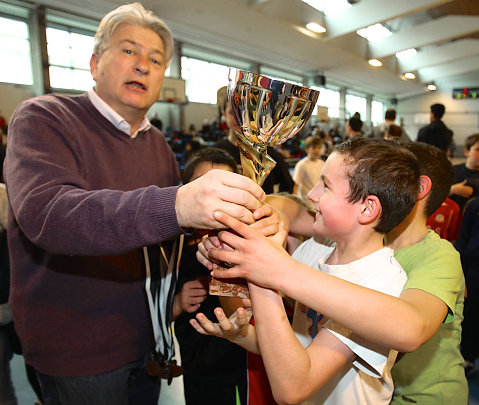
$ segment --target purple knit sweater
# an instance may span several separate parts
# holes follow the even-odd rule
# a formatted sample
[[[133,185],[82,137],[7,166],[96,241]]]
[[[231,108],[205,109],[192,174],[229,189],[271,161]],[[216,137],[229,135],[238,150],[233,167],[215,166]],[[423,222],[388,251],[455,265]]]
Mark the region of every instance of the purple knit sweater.
[[[12,270],[10,300],[16,328],[22,342],[26,361],[42,373],[58,376],[80,376],[109,371],[142,357],[154,344],[144,288],[145,274],[140,247],[155,244],[181,233],[174,208],[179,176],[175,159],[162,134],[153,127],[133,139],[115,128],[89,101],[87,94],[74,97],[46,95],[26,101],[19,106],[10,122],[7,155],[4,169],[11,208],[8,235]]]

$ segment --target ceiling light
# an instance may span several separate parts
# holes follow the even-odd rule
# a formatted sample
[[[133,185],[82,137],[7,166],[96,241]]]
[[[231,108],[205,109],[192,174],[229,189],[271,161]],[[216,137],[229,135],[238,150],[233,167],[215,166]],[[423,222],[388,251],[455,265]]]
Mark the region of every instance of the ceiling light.
[[[391,36],[392,32],[388,28],[383,25],[378,23],[361,29],[356,31],[356,33],[369,41],[377,41],[384,38]]]
[[[326,29],[322,26],[319,24],[315,22],[311,22],[306,25],[306,28],[313,32],[318,33],[322,33],[326,32]]]
[[[377,67],[381,67],[383,65],[381,61],[377,59],[371,59],[367,62],[372,66]]]
[[[404,72],[404,77],[409,80],[412,80],[416,78],[415,74],[411,72],[406,72],[405,74]]]
[[[395,54],[398,59],[407,59],[417,54],[417,50],[413,48],[411,48],[398,52]]]
[[[432,91],[433,91],[437,90],[437,86],[433,83],[431,83],[427,85],[427,90]]]

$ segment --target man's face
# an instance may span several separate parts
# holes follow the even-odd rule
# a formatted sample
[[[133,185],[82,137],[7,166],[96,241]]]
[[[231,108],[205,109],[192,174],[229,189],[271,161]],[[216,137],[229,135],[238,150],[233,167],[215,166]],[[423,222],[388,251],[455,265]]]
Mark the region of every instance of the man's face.
[[[110,39],[110,43],[101,56],[93,54],[90,63],[92,76],[96,83],[95,89],[98,96],[128,121],[142,118],[154,102],[158,99],[162,85],[166,67],[164,56],[164,48],[162,38],[151,29],[136,25],[122,24],[114,32]]]

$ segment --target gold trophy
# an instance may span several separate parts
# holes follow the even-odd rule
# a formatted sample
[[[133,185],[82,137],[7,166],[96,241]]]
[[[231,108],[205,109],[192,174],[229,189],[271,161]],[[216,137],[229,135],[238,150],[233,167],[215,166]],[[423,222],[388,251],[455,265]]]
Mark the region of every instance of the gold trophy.
[[[229,68],[228,100],[238,126],[235,131],[241,154],[241,162],[243,174],[251,179],[261,186],[266,178],[277,163],[267,153],[267,147],[275,147],[296,135],[310,118],[320,92],[298,85],[270,78],[263,75],[241,70]],[[221,281],[212,277],[210,284],[210,294],[226,296],[249,297],[247,285],[244,279],[225,280]]]

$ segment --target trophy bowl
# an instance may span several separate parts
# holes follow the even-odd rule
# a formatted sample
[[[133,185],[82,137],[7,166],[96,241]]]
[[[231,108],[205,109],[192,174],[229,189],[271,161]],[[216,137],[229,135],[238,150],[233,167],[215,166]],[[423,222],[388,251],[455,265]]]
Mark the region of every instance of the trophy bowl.
[[[234,132],[238,140],[238,145],[240,149],[243,174],[255,181],[258,185],[262,185],[265,179],[277,163],[267,155],[267,147],[275,147],[296,135],[304,126],[310,117],[319,96],[319,92],[299,85],[269,78],[263,75],[251,73],[247,71],[230,68],[229,73],[228,98],[233,114],[238,125]]]
[[[302,86],[242,70],[229,68],[228,98],[237,126],[234,130],[240,150],[242,173],[261,186],[266,178],[277,163],[267,153],[267,148],[276,146],[295,136],[304,126],[310,117],[319,96],[319,92]],[[242,279],[238,280],[225,279],[221,280],[212,278],[210,282],[210,294],[226,296],[233,296],[245,298],[249,297],[246,281]],[[225,262],[223,267],[230,267]]]

